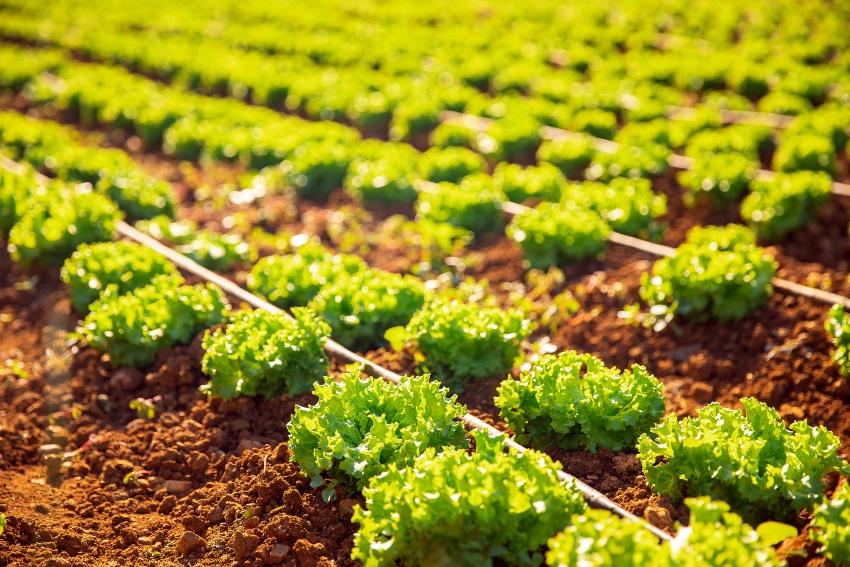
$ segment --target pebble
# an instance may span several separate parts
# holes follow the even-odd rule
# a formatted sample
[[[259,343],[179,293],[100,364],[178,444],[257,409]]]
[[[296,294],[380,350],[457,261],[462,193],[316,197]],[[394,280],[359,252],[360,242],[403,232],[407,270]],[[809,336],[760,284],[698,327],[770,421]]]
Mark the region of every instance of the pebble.
[[[190,481],[182,480],[166,480],[163,484],[164,487],[169,494],[180,495],[184,494],[190,490],[192,485]]]
[[[290,546],[280,543],[273,545],[269,553],[268,558],[268,562],[272,564],[281,563],[285,559],[288,554],[290,550]]]
[[[206,542],[202,537],[191,531],[185,531],[177,542],[175,549],[178,554],[182,556],[186,556],[196,550],[205,546]]]

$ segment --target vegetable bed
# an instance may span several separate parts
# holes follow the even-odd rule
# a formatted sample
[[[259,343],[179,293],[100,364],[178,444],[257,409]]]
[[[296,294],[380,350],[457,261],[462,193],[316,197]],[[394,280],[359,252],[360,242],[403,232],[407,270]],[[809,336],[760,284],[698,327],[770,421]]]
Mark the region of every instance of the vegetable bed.
[[[850,209],[846,7],[780,4],[764,16],[737,2],[722,9],[674,3],[657,13],[631,1],[615,6],[541,4],[527,13],[508,6],[365,4],[341,9],[334,0],[296,10],[250,1],[217,6],[103,3],[102,17],[74,0],[43,6],[30,0],[9,0],[0,11],[0,565],[521,565],[824,566],[850,564],[850,382]]]

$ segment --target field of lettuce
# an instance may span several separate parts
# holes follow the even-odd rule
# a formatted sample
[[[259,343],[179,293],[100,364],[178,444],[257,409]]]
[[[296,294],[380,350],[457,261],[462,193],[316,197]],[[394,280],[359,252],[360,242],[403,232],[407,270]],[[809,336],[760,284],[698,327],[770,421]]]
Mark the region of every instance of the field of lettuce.
[[[850,566],[850,4],[820,0],[754,2],[542,0],[526,5],[495,0],[317,2],[0,0],[0,566],[480,566],[627,567]]]

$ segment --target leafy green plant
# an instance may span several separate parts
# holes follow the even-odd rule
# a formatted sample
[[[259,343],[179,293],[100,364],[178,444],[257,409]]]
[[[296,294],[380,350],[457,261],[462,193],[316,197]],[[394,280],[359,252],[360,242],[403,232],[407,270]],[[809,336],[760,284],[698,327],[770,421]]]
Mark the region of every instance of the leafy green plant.
[[[643,274],[640,292],[641,298],[655,309],[665,306],[673,313],[700,318],[709,316],[723,321],[738,319],[764,304],[772,292],[771,281],[777,269],[776,263],[767,252],[755,245],[755,235],[744,226],[728,225],[724,227],[695,227],[689,232],[685,243],[679,246],[673,255],[656,261],[651,272]]]
[[[570,526],[549,540],[547,547],[546,564],[552,567],[578,567],[582,566],[607,567],[644,567],[649,564],[658,567],[670,567],[674,565],[669,547],[663,544],[639,522],[625,519],[603,510],[589,510],[582,514],[574,517]]]
[[[534,117],[527,114],[517,114],[508,116],[495,120],[488,125],[486,132],[478,137],[476,141],[476,148],[494,161],[515,160],[534,155],[541,141],[540,134],[540,123]]]
[[[406,346],[412,350],[424,369],[455,389],[461,389],[471,380],[495,376],[509,371],[519,354],[522,341],[529,335],[533,327],[520,311],[507,311],[497,307],[474,304],[450,297],[436,297],[426,303],[424,307],[413,315],[406,327],[390,328],[385,335],[395,350],[400,350]]]
[[[283,171],[291,185],[295,188],[299,195],[319,200],[327,198],[332,191],[342,187],[351,159],[350,153],[345,146],[334,140],[325,140],[298,146],[281,165]]]
[[[639,457],[650,486],[659,494],[678,500],[685,494],[693,496],[703,495],[729,502],[746,516],[756,518],[767,515],[782,518],[814,505],[824,495],[823,476],[832,471],[850,472],[850,468],[838,455],[840,439],[823,427],[811,427],[804,421],[796,421],[787,428],[776,410],[753,398],[745,398],[740,401],[745,411],[727,409],[714,402],[699,409],[696,416],[679,419],[674,415],[669,415],[638,441]]]
[[[502,162],[496,167],[492,178],[494,186],[500,191],[511,201],[521,203],[530,199],[550,201],[558,201],[563,190],[566,186],[566,180],[560,170],[552,164],[544,163],[538,166],[523,167],[517,164],[511,164]]]
[[[741,203],[741,216],[762,240],[777,240],[789,232],[805,225],[814,218],[818,210],[828,199],[831,192],[832,183],[828,175],[822,172],[801,171],[793,173],[777,174],[771,179],[753,181],[751,193]]]
[[[486,168],[486,162],[484,158],[473,151],[462,147],[448,147],[446,148],[432,148],[422,153],[419,159],[419,171],[422,178],[436,183],[445,182],[457,183],[462,179],[470,174],[483,172]]]
[[[194,222],[189,220],[175,221],[164,215],[160,215],[148,220],[136,222],[136,228],[153,236],[173,243],[178,252],[192,259],[208,269],[219,271],[230,270],[235,264],[252,261],[256,256],[256,249],[236,233],[223,234],[210,230],[200,230]]]
[[[417,216],[427,220],[446,223],[469,230],[479,235],[492,231],[500,230],[503,225],[503,215],[501,207],[502,198],[499,193],[493,186],[489,176],[482,174],[468,177],[462,181],[460,185],[444,182],[429,187],[421,193],[416,204]]]
[[[443,148],[456,146],[471,149],[475,147],[478,134],[476,130],[469,126],[452,122],[444,122],[435,127],[429,136],[429,145],[431,146]]]
[[[660,567],[727,567],[749,565],[760,567],[778,567],[785,564],[776,557],[771,541],[761,536],[764,524],[755,529],[743,522],[740,516],[729,511],[728,504],[703,497],[684,500],[691,512],[688,527],[680,527],[673,542],[661,542],[638,522],[624,518],[603,510],[590,510],[574,518],[571,525],[548,541],[547,564],[553,567],[640,567],[651,564]],[[796,534],[794,527],[786,526],[788,533]]]
[[[832,355],[833,360],[838,366],[841,374],[846,377],[850,375],[850,315],[845,310],[844,306],[840,304],[835,304],[829,311],[825,324],[825,328],[834,347]]]
[[[557,140],[545,140],[538,149],[536,157],[538,161],[551,163],[557,167],[567,176],[577,175],[590,165],[594,155],[594,150],[590,141],[584,138]]]
[[[354,159],[343,184],[347,192],[356,198],[368,203],[413,203],[416,199],[418,194],[413,185],[415,173],[412,156],[408,156],[400,151],[398,155],[372,159]]]
[[[836,490],[831,500],[825,500],[815,509],[810,538],[821,544],[820,553],[837,565],[850,565],[850,484],[845,481]]]
[[[176,275],[177,271],[172,263],[139,244],[125,241],[81,244],[64,263],[61,272],[62,281],[68,285],[72,304],[77,312],[86,313],[90,304],[110,285],[116,286],[114,289],[119,295],[148,284],[158,275]]]
[[[355,538],[352,557],[368,567],[391,565],[401,562],[409,566],[489,565],[496,559],[510,564],[535,565],[543,561],[539,549],[551,536],[569,524],[572,516],[585,510],[585,504],[575,486],[561,484],[556,473],[560,467],[547,456],[532,450],[520,454],[503,452],[504,439],[500,437],[489,438],[484,432],[473,432],[476,451],[472,455],[461,449],[446,449],[441,454],[430,448],[410,466],[403,469],[391,464],[384,474],[373,478],[364,492],[365,508],[356,505],[352,520],[360,526]]]
[[[243,311],[233,315],[227,326],[207,331],[203,338],[204,355],[201,368],[210,378],[210,382],[201,388],[208,395],[227,399],[242,396],[262,396],[270,399],[284,393],[295,395],[309,391],[315,381],[319,380],[327,373],[328,359],[322,348],[330,330],[329,326],[311,310],[304,308],[292,308],[292,316],[260,310]]]
[[[247,284],[250,290],[263,296],[277,306],[285,309],[295,306],[305,306],[322,288],[343,275],[356,273],[367,269],[366,264],[357,256],[345,254],[335,254],[321,246],[306,245],[298,248],[295,254],[285,255],[273,255],[264,257],[257,262],[248,277]]]
[[[546,268],[587,258],[601,253],[605,248],[610,228],[603,218],[596,212],[587,208],[570,204],[544,202],[515,216],[507,230],[508,235],[522,247],[526,259],[533,268]]]
[[[595,182],[572,183],[565,188],[562,197],[564,203],[573,204],[594,210],[616,231],[631,235],[645,235],[652,236],[660,232],[660,228],[655,221],[667,213],[667,196],[653,192],[651,180],[640,178],[636,179],[617,177],[605,183]]]
[[[117,222],[123,217],[116,205],[106,197],[88,192],[81,187],[64,187],[29,199],[9,233],[8,248],[13,259],[26,266],[37,262],[47,265],[61,265],[80,244],[112,240]]]
[[[99,299],[89,306],[89,312],[77,332],[91,347],[109,354],[112,365],[142,367],[151,363],[162,348],[188,342],[202,330],[222,322],[228,308],[226,300],[218,288],[210,284],[190,286],[184,284],[180,275],[165,275],[154,278],[151,283],[122,295],[115,284],[106,286]]]
[[[4,170],[0,170],[0,234],[7,234],[26,209],[25,203],[33,192],[38,188],[38,184],[29,174],[21,175]]]
[[[503,419],[516,433],[519,442],[542,448],[553,444],[568,449],[584,448],[592,452],[601,447],[617,451],[633,448],[639,436],[649,431],[660,419],[664,410],[664,401],[661,383],[642,366],[636,365],[625,371],[605,366],[601,360],[591,355],[568,351],[556,355],[544,355],[532,363],[529,369],[522,372],[518,380],[509,377],[500,384],[495,402]]]
[[[690,511],[690,520],[688,528],[680,528],[676,540],[671,546],[674,565],[684,567],[707,567],[745,565],[759,567],[779,567],[785,563],[779,560],[771,546],[779,542],[765,541],[762,523],[756,530],[743,521],[739,515],[730,511],[730,505],[722,501],[718,501],[705,497],[684,499]]]
[[[587,179],[606,181],[617,177],[640,178],[650,178],[660,175],[668,169],[667,158],[670,152],[665,146],[648,144],[640,146],[622,146],[612,153],[597,152],[586,172]]]
[[[773,157],[773,168],[778,171],[791,172],[804,170],[813,171],[823,171],[831,176],[835,174],[835,150],[831,139],[823,136],[807,134],[785,136],[779,144]]]
[[[425,286],[418,278],[369,269],[350,274],[342,275],[322,288],[308,305],[325,318],[332,330],[332,338],[347,346],[368,348],[379,345],[386,330],[395,326],[407,324],[413,314],[423,305],[425,298]]]
[[[687,191],[687,204],[695,204],[703,194],[716,206],[723,207],[739,199],[755,176],[757,165],[752,159],[743,154],[735,152],[726,153],[705,153],[697,156],[694,160],[694,168],[678,173],[678,181]]]
[[[401,383],[389,383],[363,375],[358,368],[337,378],[329,377],[315,388],[316,402],[306,407],[298,406],[287,426],[292,460],[298,463],[308,477],[315,478],[324,473],[341,480],[350,479],[360,489],[365,488],[371,478],[385,471],[390,464],[403,468],[413,464],[415,458],[429,448],[439,451],[449,447],[467,448],[468,444],[463,426],[459,419],[467,410],[437,382],[430,380],[427,375],[403,377]]]

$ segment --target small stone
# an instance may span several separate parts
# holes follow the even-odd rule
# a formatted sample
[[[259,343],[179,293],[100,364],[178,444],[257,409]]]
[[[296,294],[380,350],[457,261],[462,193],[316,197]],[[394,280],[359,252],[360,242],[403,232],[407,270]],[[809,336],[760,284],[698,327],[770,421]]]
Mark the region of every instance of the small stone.
[[[644,514],[644,518],[654,525],[662,529],[669,530],[673,528],[673,522],[668,509],[658,506],[651,505],[646,508]]]
[[[50,559],[45,563],[45,567],[71,567],[72,563],[68,560],[60,557],[55,557]]]
[[[169,494],[177,495],[181,495],[186,493],[190,490],[192,485],[190,481],[182,480],[166,480],[163,484],[164,487]]]
[[[161,514],[166,515],[170,514],[174,508],[177,502],[176,496],[169,495],[162,499],[157,511]]]
[[[252,535],[240,530],[234,533],[230,541],[230,545],[233,549],[237,560],[241,561],[248,557],[252,553],[259,543],[259,537]]]
[[[203,547],[206,545],[205,539],[191,531],[185,531],[177,542],[175,549],[178,554],[182,556],[188,555],[194,551]]]
[[[280,543],[273,545],[269,553],[268,558],[268,562],[271,564],[281,563],[285,559],[288,554],[290,550],[290,546]]]
[[[37,504],[33,504],[33,508],[37,513],[42,514],[48,514],[50,511],[50,507],[47,505],[43,503],[35,503]]]

